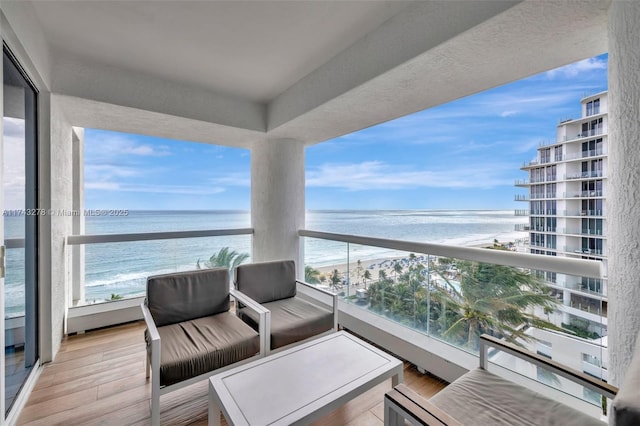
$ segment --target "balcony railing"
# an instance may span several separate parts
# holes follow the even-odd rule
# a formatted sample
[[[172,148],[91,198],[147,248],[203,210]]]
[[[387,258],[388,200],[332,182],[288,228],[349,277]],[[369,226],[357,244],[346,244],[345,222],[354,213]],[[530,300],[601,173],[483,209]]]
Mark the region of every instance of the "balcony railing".
[[[606,154],[605,150],[601,148],[597,149],[582,151],[577,153],[565,154],[562,159],[564,161],[569,161],[578,159],[582,159],[592,157],[602,156]]]
[[[603,232],[601,228],[592,228],[594,229],[586,228],[563,228],[563,234],[582,235],[599,235],[599,236],[603,235]]]
[[[531,229],[530,225],[526,224],[515,224],[514,229],[516,231],[530,231]]]
[[[569,141],[574,140],[600,135],[607,132],[607,131],[606,127],[599,127],[587,131],[576,133],[578,134],[572,135],[568,135],[563,138],[564,141]]]
[[[585,275],[601,278],[601,262],[519,253],[507,250],[461,247],[305,230],[300,230],[298,234],[304,238],[304,247],[316,247],[322,243],[330,243],[330,251],[321,256],[305,254],[306,272],[314,271],[307,281],[313,280],[320,286],[338,293],[341,301],[349,310],[349,315],[367,318],[372,315],[381,320],[367,320],[368,327],[387,327],[385,321],[404,327],[448,346],[444,351],[440,349],[436,355],[448,359],[455,359],[457,351],[476,354],[476,329],[464,319],[475,308],[478,315],[498,315],[500,303],[496,295],[509,293],[505,286],[500,293],[495,287],[504,285],[506,276],[519,277],[514,288],[520,295],[525,285],[523,280],[530,280],[532,271],[554,272],[578,278]],[[529,326],[518,321],[509,325],[510,330],[518,329],[519,341],[535,351],[535,339],[552,342],[551,356],[577,360],[574,368],[581,369],[582,353],[590,353],[602,359],[604,349],[592,341],[576,339],[571,331],[560,333]],[[550,309],[539,307],[540,315],[535,314],[536,319],[560,328],[563,320],[562,303],[550,296]],[[537,380],[536,374],[525,366],[513,365],[494,359],[501,366]],[[482,329],[498,335],[505,335],[510,332],[491,321],[495,329]],[[551,384],[582,398],[582,389],[565,389],[563,382]],[[484,301],[480,304],[473,302],[478,296]],[[532,282],[541,283],[534,278]]]
[[[603,249],[583,248],[578,247],[564,246],[563,249],[564,252],[571,254],[585,255],[589,255],[602,256],[603,254]]]
[[[564,210],[563,212],[563,216],[596,216],[600,217],[604,215],[602,210]]]
[[[144,233],[85,235],[73,235],[67,237],[66,244],[72,248],[83,248],[84,256],[74,257],[70,263],[80,261],[83,265],[73,265],[74,272],[72,282],[73,294],[71,298],[74,306],[115,301],[128,298],[143,296],[146,290],[146,278],[151,275],[206,267],[210,257],[226,247],[239,253],[251,254],[251,240],[252,228],[203,230]]]
[[[529,201],[529,196],[527,195],[520,194],[516,194],[514,198],[515,201]]]
[[[564,192],[563,194],[563,198],[598,198],[603,196],[603,191],[601,190],[588,190],[586,191],[578,191]]]
[[[603,177],[603,171],[601,170],[594,170],[592,171],[582,172],[570,174],[565,174],[565,180],[570,180],[585,179]]]

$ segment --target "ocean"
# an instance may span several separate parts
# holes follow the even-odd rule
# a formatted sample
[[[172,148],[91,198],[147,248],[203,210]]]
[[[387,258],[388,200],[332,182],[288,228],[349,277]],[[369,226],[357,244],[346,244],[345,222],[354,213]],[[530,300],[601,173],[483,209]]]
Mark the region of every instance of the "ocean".
[[[521,232],[514,231],[514,225],[525,222],[526,218],[514,216],[513,210],[500,211],[474,210],[329,210],[307,212],[306,229],[430,243],[469,246],[491,243],[495,239],[505,243],[526,236]],[[98,303],[115,295],[124,297],[143,294],[146,277],[153,274],[193,269],[223,247],[228,247],[240,253],[251,253],[251,235],[118,243],[90,244],[85,246],[85,300],[89,303]],[[105,234],[240,228],[250,227],[250,214],[246,211],[130,211],[128,216],[86,216],[85,234]],[[9,249],[7,253],[7,274],[5,282],[5,315],[12,316],[21,315],[24,295],[23,249]],[[305,238],[305,263],[318,267],[347,263],[346,244],[315,239]],[[350,261],[375,259],[398,256],[398,252],[378,248],[349,245]],[[20,218],[5,217],[5,231],[7,238],[20,236],[21,231]]]

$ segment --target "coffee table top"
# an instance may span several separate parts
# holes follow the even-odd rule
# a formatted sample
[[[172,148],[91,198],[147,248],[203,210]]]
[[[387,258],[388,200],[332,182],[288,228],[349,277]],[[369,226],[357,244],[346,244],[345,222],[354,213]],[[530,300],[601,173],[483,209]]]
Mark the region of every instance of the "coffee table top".
[[[214,397],[227,418],[235,424],[264,425],[277,424],[290,424],[327,407],[337,406],[336,402],[348,400],[367,389],[393,375],[402,376],[403,363],[392,356],[345,332],[337,332],[212,376],[209,381],[215,393]]]

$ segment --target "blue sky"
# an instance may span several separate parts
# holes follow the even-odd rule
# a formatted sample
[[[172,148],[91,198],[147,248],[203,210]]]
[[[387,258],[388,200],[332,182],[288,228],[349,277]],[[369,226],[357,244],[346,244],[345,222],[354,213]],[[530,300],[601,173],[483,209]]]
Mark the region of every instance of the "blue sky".
[[[306,151],[307,188],[306,209],[510,209],[524,206],[513,201],[514,195],[525,191],[514,187],[514,180],[528,177],[519,169],[523,162],[533,159],[540,142],[555,140],[558,120],[580,117],[580,97],[607,89],[607,55],[601,55],[442,105],[309,147]],[[250,209],[250,150],[89,129],[85,133],[85,202],[87,208],[167,209]]]

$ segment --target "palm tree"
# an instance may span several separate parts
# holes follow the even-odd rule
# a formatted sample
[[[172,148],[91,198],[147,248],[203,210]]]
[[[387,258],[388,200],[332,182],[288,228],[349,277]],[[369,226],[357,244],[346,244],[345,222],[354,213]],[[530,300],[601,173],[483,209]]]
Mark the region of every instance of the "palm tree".
[[[444,273],[439,273],[446,283],[447,291],[437,288],[443,300],[458,316],[457,320],[444,331],[444,336],[458,340],[466,338],[466,345],[473,350],[477,349],[479,335],[484,332],[502,335],[509,341],[518,344],[517,339],[531,340],[531,336],[527,335],[522,325],[527,324],[540,328],[559,330],[557,326],[530,313],[533,308],[538,307],[554,310],[558,303],[555,298],[548,294],[548,288],[534,276],[513,267],[492,264],[469,262],[463,262],[459,264],[461,275],[460,287],[455,286],[446,278]]]
[[[341,282],[340,272],[336,269],[334,269],[330,276],[331,286],[332,287],[337,290],[338,286]]]
[[[398,274],[402,273],[403,268],[400,262],[396,261],[394,264],[393,269],[395,273],[396,283],[398,280]]]
[[[378,272],[378,276],[379,280],[385,280],[387,278],[387,274],[386,273],[383,269],[379,269]]]
[[[371,278],[371,273],[369,270],[365,270],[363,277],[363,281],[365,286],[365,291],[367,288],[367,280],[370,280]]]
[[[319,284],[320,282],[320,271],[312,267],[313,266],[306,265],[305,268],[305,282],[312,284]]]
[[[356,274],[356,285],[359,285],[360,281],[360,277],[364,268],[363,268],[361,260],[359,260],[357,261]]]
[[[205,263],[205,268],[225,267],[229,269],[231,282],[233,280],[233,274],[236,267],[244,262],[250,255],[246,253],[240,253],[227,247],[223,247],[215,254],[210,257]],[[201,269],[200,259],[198,259],[196,267],[197,269]]]

